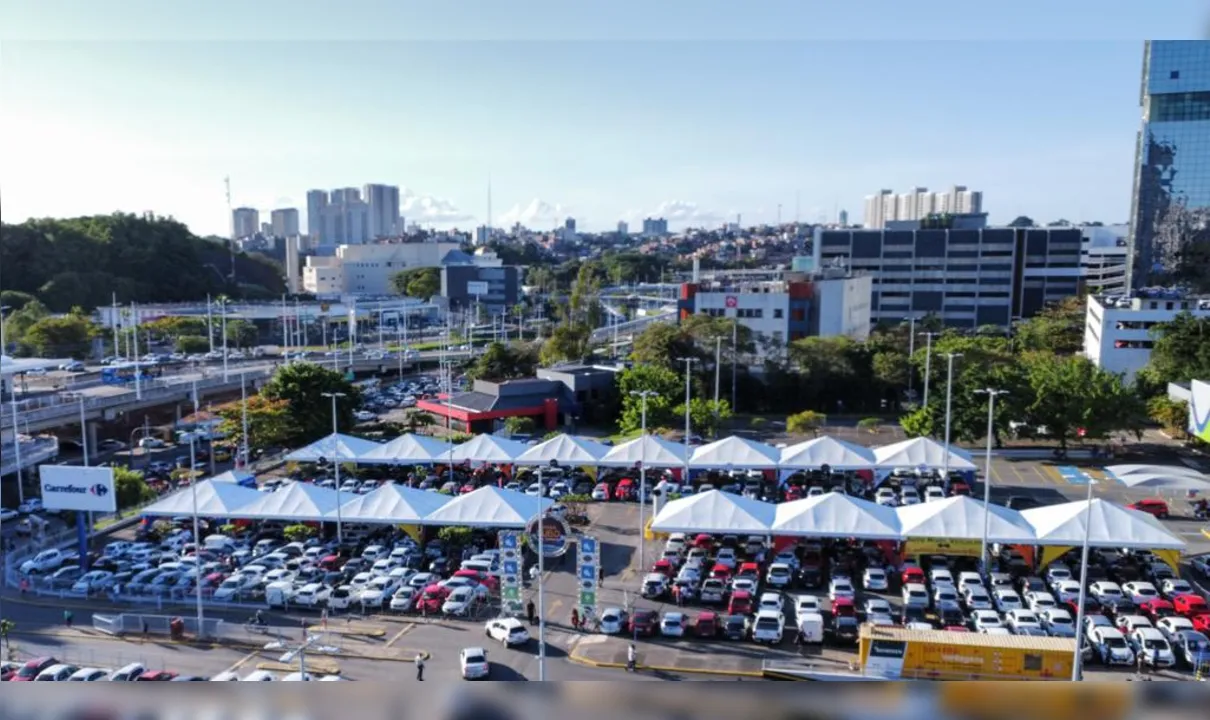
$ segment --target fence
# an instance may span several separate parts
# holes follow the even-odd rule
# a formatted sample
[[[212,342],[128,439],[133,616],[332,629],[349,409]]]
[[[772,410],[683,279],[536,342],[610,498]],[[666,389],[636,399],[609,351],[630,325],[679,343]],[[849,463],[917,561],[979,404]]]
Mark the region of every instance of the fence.
[[[203,619],[202,632],[198,633],[198,618],[185,615],[162,615],[154,614],[123,613],[115,615],[93,615],[93,628],[114,635],[126,633],[132,634],[167,635],[171,634],[171,624],[174,619],[179,619],[182,623],[184,632],[187,636],[213,638],[230,634],[234,629],[231,623],[218,619]]]

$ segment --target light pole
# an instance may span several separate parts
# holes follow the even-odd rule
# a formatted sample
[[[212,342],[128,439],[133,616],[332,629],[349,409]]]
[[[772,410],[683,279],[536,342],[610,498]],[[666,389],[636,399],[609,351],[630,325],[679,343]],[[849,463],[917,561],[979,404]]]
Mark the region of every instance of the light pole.
[[[336,487],[337,535],[338,546],[343,544],[341,509],[341,490],[339,457],[340,453],[337,436],[338,432],[337,402],[339,398],[346,397],[346,393],[334,392],[326,392],[321,395],[330,398],[332,402],[332,432],[334,476],[334,480]]]
[[[1081,553],[1081,567],[1076,624],[1076,647],[1073,660],[1072,681],[1078,681],[1082,680],[1083,642],[1084,638],[1083,627],[1084,622],[1087,587],[1087,575],[1091,528],[1092,491],[1095,481],[1090,478],[1087,484],[1087,490],[1085,519],[1085,529]]]
[[[131,302],[132,329],[132,360],[135,364],[135,381],[136,399],[142,400],[142,383],[143,365],[139,359],[138,354],[138,316],[135,308],[135,304]]]
[[[719,406],[720,398],[721,351],[721,346],[722,338],[717,336],[716,341],[715,370],[714,397],[714,416],[715,422],[714,431],[711,436],[716,440],[720,423],[720,410]]]
[[[924,376],[923,401],[923,407],[928,407],[931,369],[931,356],[932,340],[938,333],[927,332],[923,333],[926,338],[926,366]]]
[[[210,295],[208,293],[206,302],[207,316],[207,330],[209,350],[210,354],[214,352],[213,324],[212,309],[212,303]],[[116,340],[116,333],[115,335],[115,342]]]
[[[240,468],[245,470],[250,463],[250,444],[248,422],[248,414],[246,384],[246,373],[241,370],[241,427],[242,437],[241,458]]]
[[[914,401],[914,369],[912,361],[914,355],[915,341],[915,323],[916,319],[914,315],[908,318],[909,324],[909,344],[908,375],[907,382],[908,388],[908,397],[909,401]]]
[[[645,567],[645,509],[647,498],[645,476],[646,470],[645,453],[647,442],[647,406],[648,398],[658,397],[658,393],[650,390],[632,391],[628,394],[641,398],[641,444],[640,449],[639,532],[639,568],[641,573]],[[638,628],[633,628],[635,642],[638,638]]]
[[[945,433],[944,437],[945,451],[943,462],[943,471],[942,482],[947,485],[949,481],[949,459],[950,455],[952,384],[954,359],[962,357],[962,353],[949,352],[945,354],[948,366],[946,394],[945,421]]]
[[[14,454],[16,462],[16,472],[19,504],[24,503],[22,463],[21,454],[19,424],[18,406],[16,399],[16,394],[15,375],[13,375],[11,380],[10,395],[13,423]]]
[[[197,619],[197,634],[199,638],[203,637],[204,624],[201,576],[201,544],[198,502],[197,493],[197,479],[194,468],[196,464],[196,436],[197,432],[196,428],[189,432],[190,460],[189,476],[192,498],[193,520],[193,542],[195,550],[195,557],[198,561],[194,568],[195,595]],[[195,393],[194,400],[194,414],[196,419],[198,411],[197,397]],[[213,457],[213,447],[209,456]]]
[[[677,358],[677,362],[681,362],[685,363],[685,428],[684,443],[686,455],[683,483],[690,484],[689,476],[690,472],[689,463],[689,455],[691,428],[691,414],[690,410],[691,398],[691,369],[694,363],[698,362],[698,358],[688,357]]]
[[[987,443],[985,461],[984,496],[984,520],[982,534],[981,553],[980,557],[986,571],[988,565],[988,559],[987,550],[990,519],[990,498],[992,453],[994,436],[994,413],[996,397],[1007,393],[1008,391],[990,388],[975,390],[976,394],[987,395],[988,401]]]
[[[228,353],[227,326],[227,305],[228,301],[226,296],[220,296],[218,300],[220,304],[221,314],[222,351],[223,355],[223,379],[224,383],[228,381]]]

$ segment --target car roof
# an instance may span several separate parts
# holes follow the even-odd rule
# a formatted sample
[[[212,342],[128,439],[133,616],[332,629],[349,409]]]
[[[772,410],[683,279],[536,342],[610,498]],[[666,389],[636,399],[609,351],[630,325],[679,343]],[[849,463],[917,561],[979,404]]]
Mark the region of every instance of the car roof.
[[[461,652],[466,655],[471,655],[475,654],[482,655],[486,655],[486,651],[484,648],[476,646],[469,647],[463,648]]]

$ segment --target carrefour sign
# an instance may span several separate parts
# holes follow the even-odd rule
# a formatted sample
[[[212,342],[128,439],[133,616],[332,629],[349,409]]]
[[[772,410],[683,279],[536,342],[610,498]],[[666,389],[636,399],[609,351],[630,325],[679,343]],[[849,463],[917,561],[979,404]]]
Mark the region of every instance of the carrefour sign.
[[[61,465],[42,465],[40,469],[42,499],[44,507],[50,510],[73,510],[97,512],[114,512],[116,508],[116,497],[112,467],[88,467]]]

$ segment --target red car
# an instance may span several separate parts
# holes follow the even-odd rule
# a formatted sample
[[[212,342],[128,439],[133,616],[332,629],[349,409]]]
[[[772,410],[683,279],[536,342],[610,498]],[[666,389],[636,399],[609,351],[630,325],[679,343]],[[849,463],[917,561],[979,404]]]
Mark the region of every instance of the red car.
[[[791,485],[786,488],[785,493],[785,501],[788,502],[805,497],[805,491],[801,486],[795,485]]]
[[[901,577],[901,585],[918,584],[922,585],[926,583],[926,576],[921,568],[913,566],[909,566],[903,570]]]
[[[944,630],[950,632],[968,633],[971,632],[970,629],[964,626],[948,626],[944,628]]]
[[[708,550],[713,549],[713,539],[711,535],[707,534],[697,534],[693,541],[693,547]]]
[[[650,610],[636,610],[630,618],[628,630],[632,633],[636,633],[640,635],[649,637],[654,635],[657,631],[659,622],[658,614],[654,611]]]
[[[473,581],[477,584],[485,585],[489,592],[495,593],[498,588],[498,582],[496,578],[480,571],[467,569],[455,571],[452,577],[464,577]]]
[[[852,616],[856,615],[855,603],[852,597],[837,597],[832,603],[832,608],[831,610],[833,617]]]
[[[41,657],[27,661],[10,679],[11,682],[19,682],[34,681],[41,672],[54,665],[58,664],[58,660],[52,657]]]
[[[727,615],[747,615],[753,613],[753,602],[751,593],[743,590],[733,592],[729,600]]]
[[[720,579],[729,584],[732,574],[732,572],[730,567],[724,564],[720,564],[716,563],[712,568],[710,572],[710,577]]]
[[[1206,634],[1210,634],[1210,613],[1206,613],[1190,617],[1194,630]]]
[[[754,562],[743,562],[740,566],[736,574],[736,578],[748,578],[758,582],[760,581],[760,569],[758,564]]]
[[[1102,608],[1099,602],[1090,595],[1085,595],[1085,615],[1102,614]],[[1077,600],[1068,600],[1066,604],[1073,618],[1079,615],[1079,604]]]
[[[971,487],[966,483],[959,480],[955,480],[950,483],[949,492],[951,496],[971,496]]]
[[[1166,519],[1169,515],[1169,509],[1168,505],[1164,500],[1157,498],[1146,498],[1130,504],[1125,507],[1147,513],[1159,519]]]
[[[421,595],[416,602],[416,611],[426,614],[437,614],[441,612],[441,608],[450,592],[445,587],[435,584],[426,587]]]
[[[620,501],[624,501],[632,499],[636,492],[636,487],[634,481],[628,478],[624,478],[617,483],[614,490],[614,499]]]
[[[662,574],[671,579],[675,578],[677,574],[677,571],[675,567],[669,560],[661,559],[656,562],[652,567],[651,572]]]
[[[1173,603],[1162,599],[1154,599],[1142,603],[1138,606],[1141,613],[1147,617],[1154,623],[1158,622],[1161,618],[1171,616],[1176,614]]]
[[[1196,616],[1210,613],[1210,607],[1205,599],[1198,595],[1191,594],[1176,596],[1172,602],[1176,613],[1182,616],[1191,618]]]
[[[172,681],[178,674],[169,671],[151,671],[140,674],[135,680],[138,682]]]
[[[716,637],[720,630],[717,613],[707,611],[698,614],[694,624],[694,632],[698,637],[709,638]]]

